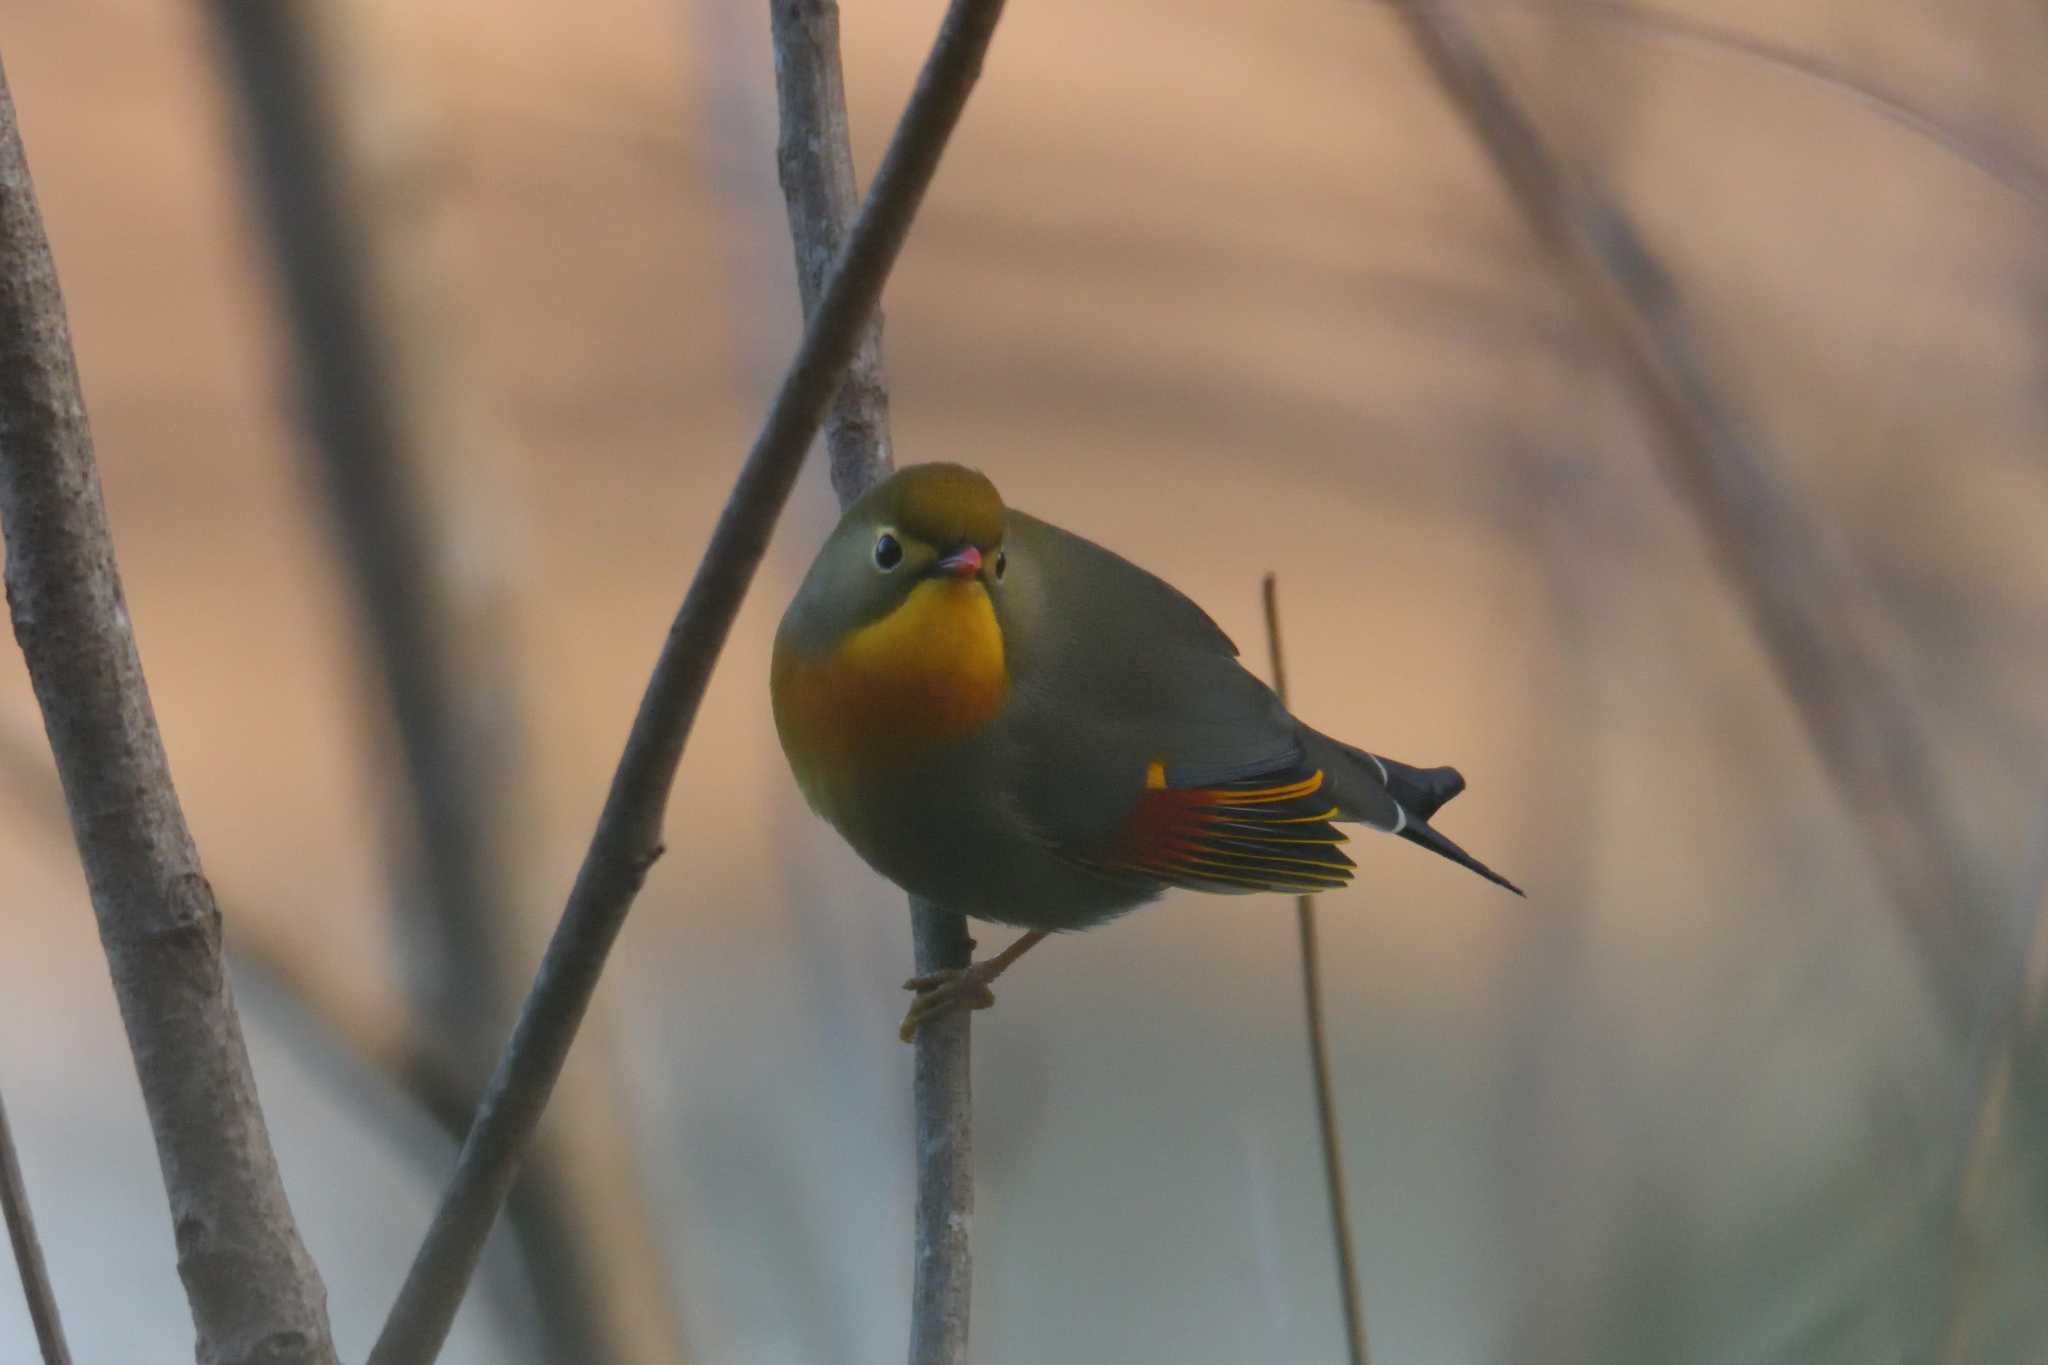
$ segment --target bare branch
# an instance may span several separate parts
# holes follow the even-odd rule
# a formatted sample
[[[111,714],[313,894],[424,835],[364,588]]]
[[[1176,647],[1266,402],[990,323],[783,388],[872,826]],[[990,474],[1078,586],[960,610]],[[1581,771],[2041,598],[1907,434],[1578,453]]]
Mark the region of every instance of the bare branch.
[[[253,196],[265,211],[287,296],[313,456],[377,666],[373,672],[396,728],[411,827],[399,836],[417,884],[400,897],[413,958],[408,975],[417,1033],[399,1052],[409,1081],[444,1072],[455,1087],[434,1086],[435,1111],[463,1132],[494,1064],[516,1000],[513,889],[519,855],[516,673],[494,624],[499,614],[472,549],[458,575],[449,535],[451,466],[474,462],[469,434],[483,424],[462,410],[446,337],[436,336],[427,302],[437,291],[425,227],[433,178],[416,163],[392,165],[394,147],[417,148],[423,139],[389,136],[399,93],[371,59],[349,59],[353,7],[221,0],[213,8],[246,116]],[[639,1198],[605,1199],[608,1170],[566,1160],[584,1129],[617,1118],[609,1093],[571,1107],[530,1157],[508,1204],[544,1337],[538,1356],[598,1364],[675,1360],[681,1353],[667,1277]],[[474,517],[490,497],[467,490],[459,512]]]
[[[1870,609],[1830,525],[1812,515],[1774,482],[1771,462],[1712,384],[1688,337],[1673,285],[1622,207],[1573,182],[1516,100],[1453,4],[1410,0],[1393,7],[1431,71],[1484,147],[1528,223],[1559,258],[1659,428],[1671,473],[1705,528],[1879,871],[1934,999],[1954,1038],[1970,1039],[1982,1025],[1984,965],[1996,959],[1989,896],[1947,803],[1933,749],[1871,623]]]
[[[1369,1356],[1363,1297],[1357,1270],[1324,1021],[1314,896],[1300,895],[1296,900],[1306,1025],[1317,1114],[1349,1360],[1355,1365],[1368,1365]],[[1261,585],[1274,689],[1284,706],[1288,700],[1279,618],[1276,574],[1266,573]]]
[[[370,1365],[423,1365],[437,1354],[490,1228],[541,1116],[623,920],[661,848],[661,827],[670,788],[708,679],[803,460],[851,359],[981,67],[1001,6],[998,0],[955,0],[846,247],[726,505],[657,661],[581,870],[509,1045],[490,1083],[439,1209],[372,1355]]]
[[[6,581],[14,626],[45,721],[157,1146],[202,1365],[331,1365],[335,1360],[322,1283],[299,1237],[280,1181],[222,960],[220,916],[174,790],[119,580],[64,310],[4,78],[0,75],[0,521],[7,543]]]
[[[859,205],[839,46],[839,12],[836,0],[770,0],[779,118],[778,169],[787,209],[802,308],[806,319],[816,312],[832,265],[841,250]],[[882,350],[882,315],[878,309],[868,324],[825,426],[831,483],[843,508],[888,474],[894,465]]]
[[[69,1365],[72,1359],[63,1333],[58,1308],[42,1249],[36,1234],[18,1154],[5,1109],[4,1099],[0,1099],[0,1213],[4,1216],[31,1321],[45,1365]]]
[[[969,1010],[952,1010],[923,1022],[914,1039],[913,1086],[916,1198],[909,1365],[961,1365],[968,1360],[972,1270],[973,1162]],[[915,967],[920,976],[969,966],[974,945],[964,917],[914,898],[911,905]]]
[[[971,1224],[973,1201],[970,1012],[956,1009],[928,1020],[914,1036],[913,1097],[916,1185],[909,1359],[912,1365],[957,1365],[967,1359],[971,1300]],[[817,309],[826,266],[837,254],[855,213],[857,183],[845,99],[836,0],[770,0],[779,114],[778,164],[795,254],[800,295],[807,318]],[[893,465],[879,314],[868,328],[826,425],[831,481],[842,508],[887,476]],[[974,949],[963,916],[913,898],[911,905],[915,975],[967,968]]]

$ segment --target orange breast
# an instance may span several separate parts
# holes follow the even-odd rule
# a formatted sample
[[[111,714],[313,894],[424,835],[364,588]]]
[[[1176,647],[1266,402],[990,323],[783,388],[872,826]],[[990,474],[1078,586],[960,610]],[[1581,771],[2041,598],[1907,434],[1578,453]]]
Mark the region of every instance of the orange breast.
[[[999,713],[1009,688],[1003,639],[985,588],[979,582],[932,578],[919,584],[893,613],[852,633],[827,655],[807,656],[778,644],[770,678],[778,730],[796,775],[812,804],[830,816],[834,787],[911,762],[977,734]]]

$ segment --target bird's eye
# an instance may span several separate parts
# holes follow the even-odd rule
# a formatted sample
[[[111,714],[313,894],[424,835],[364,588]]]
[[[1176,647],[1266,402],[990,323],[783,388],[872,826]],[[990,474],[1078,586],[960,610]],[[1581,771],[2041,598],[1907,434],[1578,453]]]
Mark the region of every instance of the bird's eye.
[[[995,557],[993,567],[993,573],[996,580],[1001,581],[1006,573],[1006,553],[999,548]]]
[[[877,539],[873,549],[873,559],[877,568],[884,572],[891,571],[901,563],[903,556],[902,546],[894,535],[884,531]]]

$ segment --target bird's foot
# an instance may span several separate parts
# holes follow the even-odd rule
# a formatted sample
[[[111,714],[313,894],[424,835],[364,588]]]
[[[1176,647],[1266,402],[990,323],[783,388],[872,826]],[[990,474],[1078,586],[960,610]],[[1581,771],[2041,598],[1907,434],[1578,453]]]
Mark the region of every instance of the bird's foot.
[[[996,1002],[989,985],[1019,958],[1047,936],[1048,930],[1031,930],[993,957],[956,969],[949,969],[911,978],[903,987],[918,993],[900,1028],[899,1037],[906,1043],[914,1040],[920,1027],[929,1019],[956,1009],[979,1010],[989,1008]],[[966,946],[971,953],[973,945],[971,938]]]
[[[918,993],[899,1028],[899,1038],[906,1043],[912,1042],[923,1024],[934,1018],[957,1009],[980,1010],[994,1006],[995,998],[989,983],[1002,970],[989,971],[990,961],[914,977],[904,982],[904,989]]]

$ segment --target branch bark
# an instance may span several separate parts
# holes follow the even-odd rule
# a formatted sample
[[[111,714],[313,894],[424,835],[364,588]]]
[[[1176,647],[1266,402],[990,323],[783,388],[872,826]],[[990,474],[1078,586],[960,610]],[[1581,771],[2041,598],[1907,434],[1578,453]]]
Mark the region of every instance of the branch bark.
[[[34,1224],[14,1139],[5,1110],[4,1099],[0,1099],[0,1212],[4,1217],[33,1329],[45,1365],[69,1365],[72,1359],[63,1332],[57,1303]]]
[[[708,679],[810,444],[843,378],[982,64],[1001,6],[998,0],[954,0],[865,204],[721,516],[656,664],[579,876],[502,1060],[490,1083],[438,1211],[370,1359],[370,1365],[424,1365],[437,1355],[489,1231],[541,1116],[623,920],[661,849],[661,828],[669,791]]]
[[[222,959],[220,916],[173,786],[119,580],[63,306],[4,78],[0,73],[0,520],[7,546],[6,580],[12,618],[49,736],[156,1143],[202,1365],[331,1365],[335,1361],[323,1285],[297,1233],[270,1145]]]
[[[1657,426],[1670,472],[1712,543],[1877,869],[1950,1037],[1969,1043],[1981,1037],[1988,965],[1999,957],[1992,898],[1946,801],[1935,753],[1872,625],[1871,609],[1830,527],[1775,483],[1771,461],[1715,386],[1689,339],[1675,287],[1622,207],[1573,182],[1454,5],[1435,0],[1407,0],[1393,7],[1428,68],[1486,151],[1526,222],[1557,257]]]
[[[839,44],[839,12],[836,0],[769,0],[778,100],[778,173],[786,204],[802,310],[806,319],[814,315],[859,206]],[[843,509],[893,471],[893,451],[882,349],[883,316],[878,309],[866,326],[824,426],[831,484]]]
[[[483,534],[458,574],[449,530],[454,516],[488,516],[490,473],[468,468],[481,414],[463,410],[447,339],[434,335],[428,303],[440,282],[425,255],[432,171],[392,157],[416,152],[424,138],[392,136],[397,83],[356,40],[367,21],[354,5],[311,6],[291,0],[220,0],[212,7],[245,115],[252,197],[264,210],[288,305],[312,456],[398,740],[407,828],[395,830],[409,877],[399,898],[411,959],[407,980],[416,1018],[408,1050],[417,1062],[435,1060],[452,1081],[456,1136],[465,1129],[513,1018],[520,849],[516,672],[499,630]],[[535,1356],[601,1365],[656,1365],[681,1358],[668,1275],[629,1172],[571,1159],[576,1149],[624,1146],[595,1126],[617,1122],[616,1097],[607,1088],[558,1114],[511,1192],[508,1218],[523,1251],[533,1310],[544,1332]]]
[[[916,1179],[909,1362],[913,1365],[957,1365],[967,1359],[971,1301],[973,1192],[970,1012],[953,1011],[926,1022],[914,1038],[913,1103]],[[769,0],[778,92],[778,168],[787,210],[801,301],[807,318],[817,311],[828,269],[848,233],[858,200],[839,41],[837,0]],[[825,426],[831,484],[843,509],[893,470],[893,455],[882,351],[880,314],[869,322]],[[974,948],[963,916],[913,898],[911,905],[915,975],[967,968]]]

